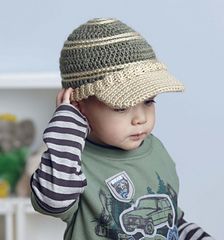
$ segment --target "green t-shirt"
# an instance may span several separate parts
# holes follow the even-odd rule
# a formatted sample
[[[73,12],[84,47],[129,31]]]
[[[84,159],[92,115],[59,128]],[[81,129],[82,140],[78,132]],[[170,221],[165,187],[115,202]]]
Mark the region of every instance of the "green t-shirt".
[[[177,226],[177,221],[181,213],[178,208],[177,199],[179,188],[178,178],[175,168],[175,164],[160,141],[156,137],[151,134],[142,144],[138,149],[128,151],[100,146],[87,141],[82,156],[82,170],[86,177],[87,183],[85,190],[76,201],[66,212],[54,214],[46,211],[32,194],[32,202],[35,209],[40,212],[60,218],[67,223],[67,227],[64,237],[65,240],[100,240],[111,239],[116,240],[133,239],[178,239]]]

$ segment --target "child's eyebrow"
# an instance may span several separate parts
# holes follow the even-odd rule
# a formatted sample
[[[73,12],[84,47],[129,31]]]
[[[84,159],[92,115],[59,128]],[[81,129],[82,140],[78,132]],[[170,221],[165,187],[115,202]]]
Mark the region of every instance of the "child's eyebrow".
[[[156,96],[151,97],[144,100],[154,100]]]
[[[113,111],[117,112],[121,111],[125,111],[129,109],[131,107],[126,107],[128,108],[112,108]]]

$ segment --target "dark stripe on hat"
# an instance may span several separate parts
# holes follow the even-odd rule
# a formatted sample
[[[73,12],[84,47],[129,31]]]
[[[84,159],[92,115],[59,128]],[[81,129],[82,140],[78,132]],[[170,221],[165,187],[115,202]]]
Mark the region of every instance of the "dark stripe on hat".
[[[83,72],[110,67],[123,64],[141,61],[143,60],[154,59],[155,55],[150,45],[146,41],[140,40],[132,40],[134,41],[121,42],[100,46],[89,47],[87,48],[71,49],[67,50],[67,49],[62,50],[60,60],[60,66],[61,74],[68,74],[78,72]]]
[[[103,80],[104,78],[104,76],[100,76],[98,77],[90,78],[78,80],[75,79],[75,77],[67,77],[63,79],[66,81],[62,81],[62,87],[65,88],[70,88],[68,87],[76,88],[89,83],[92,83],[98,80]]]
[[[113,36],[124,33],[133,32],[133,29],[125,24],[122,23],[122,22],[118,20],[113,22],[97,25],[92,25],[84,24],[79,27],[72,32],[73,33],[69,35],[68,40],[71,41],[76,41],[100,38],[109,37],[109,36]]]

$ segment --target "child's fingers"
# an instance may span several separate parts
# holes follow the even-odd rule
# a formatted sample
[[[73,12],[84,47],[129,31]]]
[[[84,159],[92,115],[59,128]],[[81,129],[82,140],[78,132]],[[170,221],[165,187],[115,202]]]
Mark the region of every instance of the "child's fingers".
[[[61,89],[58,93],[56,99],[56,107],[57,107],[61,104],[63,103],[70,104],[71,102],[70,98],[73,90],[72,88],[67,88],[69,89]]]
[[[70,99],[73,89],[71,88],[69,88],[65,90],[63,97],[63,103],[70,103]]]
[[[58,93],[56,99],[56,107],[57,107],[62,103],[65,90],[66,89],[61,89]]]

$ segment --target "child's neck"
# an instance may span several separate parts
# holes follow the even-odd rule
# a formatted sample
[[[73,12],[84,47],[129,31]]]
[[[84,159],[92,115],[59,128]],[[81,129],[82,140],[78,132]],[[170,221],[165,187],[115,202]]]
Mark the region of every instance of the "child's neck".
[[[94,139],[89,136],[88,136],[86,140],[87,141],[95,145],[105,148],[112,149],[117,150],[115,149],[120,150],[127,151],[129,150],[125,150],[121,148],[111,145],[96,141],[94,140],[96,139]],[[144,141],[143,140],[141,144],[140,144],[138,148],[142,145]]]
[[[98,146],[111,149],[115,149],[124,150],[122,149],[117,147],[107,144],[96,141],[95,140],[95,139],[90,138],[92,137],[87,137],[87,139],[86,140],[91,143]]]

